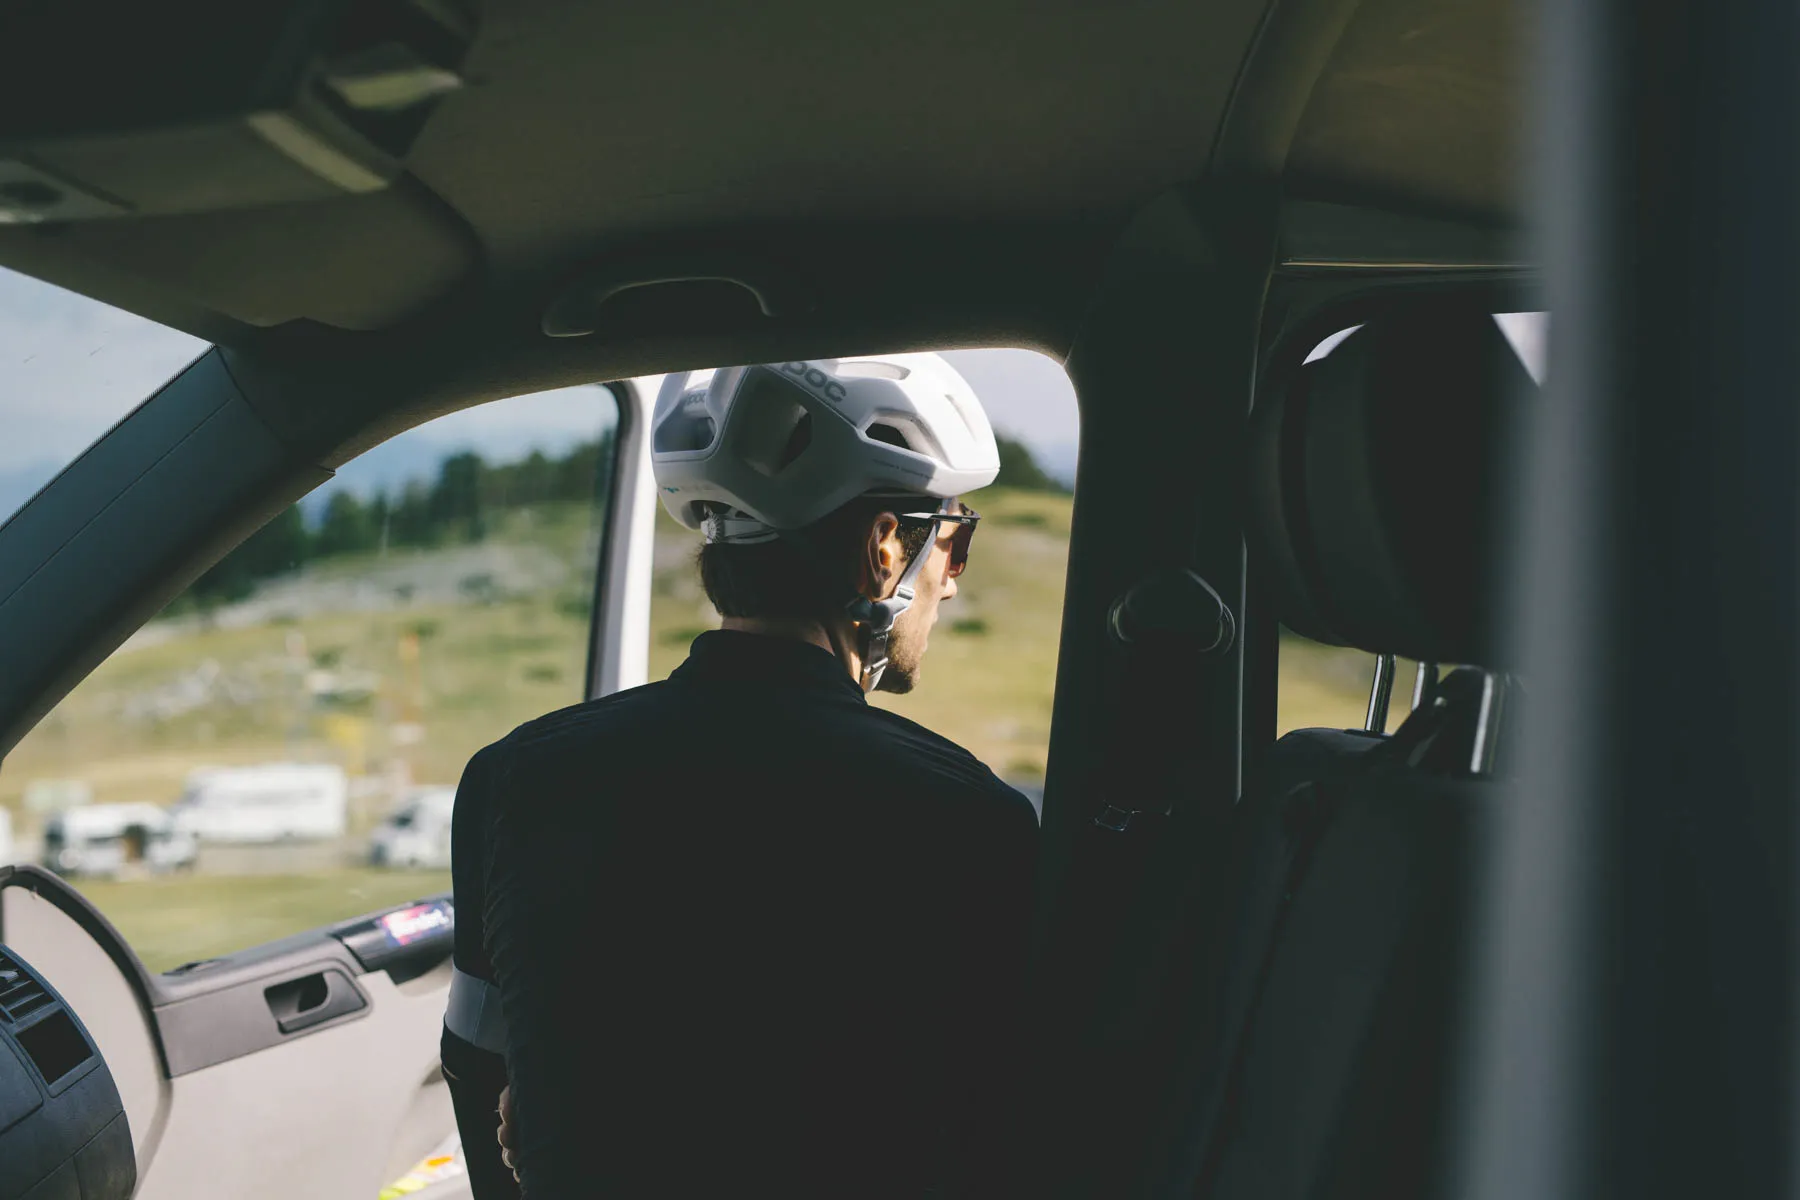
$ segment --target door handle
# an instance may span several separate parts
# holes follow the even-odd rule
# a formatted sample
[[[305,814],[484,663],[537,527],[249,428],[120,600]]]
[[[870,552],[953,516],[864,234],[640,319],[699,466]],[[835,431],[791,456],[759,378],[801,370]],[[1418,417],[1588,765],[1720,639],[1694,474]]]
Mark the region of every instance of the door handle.
[[[369,1004],[365,996],[339,969],[328,969],[265,988],[265,998],[282,1034],[296,1033],[342,1016],[365,1009]]]

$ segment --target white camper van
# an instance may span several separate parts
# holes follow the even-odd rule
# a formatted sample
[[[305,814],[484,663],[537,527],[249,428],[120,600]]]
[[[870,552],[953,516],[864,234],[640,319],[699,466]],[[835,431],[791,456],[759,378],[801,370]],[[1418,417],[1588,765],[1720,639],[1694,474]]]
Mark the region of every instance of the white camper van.
[[[371,837],[370,862],[377,866],[445,869],[450,866],[451,827],[455,788],[444,786],[413,788]]]
[[[158,872],[192,866],[197,856],[197,841],[190,833],[177,829],[168,811],[151,803],[83,805],[53,814],[45,825],[42,856],[43,866],[62,875],[110,876],[135,865]]]
[[[177,827],[207,842],[272,842],[293,839],[326,839],[344,836],[347,824],[348,780],[342,769],[333,765],[297,764],[265,764],[256,766],[200,769],[190,774],[183,794],[172,810]]]

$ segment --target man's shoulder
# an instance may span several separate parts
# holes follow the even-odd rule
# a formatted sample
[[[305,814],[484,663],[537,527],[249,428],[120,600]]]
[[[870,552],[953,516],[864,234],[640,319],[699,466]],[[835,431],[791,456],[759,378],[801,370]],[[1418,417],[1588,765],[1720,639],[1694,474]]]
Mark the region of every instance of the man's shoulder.
[[[649,683],[565,707],[523,723],[493,745],[514,750],[581,737],[590,731],[641,710],[658,705],[666,697],[669,687],[667,680]]]
[[[990,802],[1004,809],[1029,815],[1035,824],[1035,809],[1024,795],[1004,782],[984,763],[971,752],[951,739],[900,714],[871,705],[867,710],[871,717],[870,729],[885,746],[895,768],[904,771],[919,771],[933,776],[936,782],[957,785],[971,795]]]
[[[495,781],[546,783],[590,773],[597,748],[606,748],[606,761],[615,769],[645,769],[635,760],[664,743],[673,729],[691,737],[695,726],[684,710],[695,698],[667,681],[659,681],[551,712],[521,725],[475,754],[469,769]],[[1021,793],[1004,783],[978,758],[956,742],[901,715],[882,708],[852,704],[821,708],[818,737],[830,739],[833,750],[865,762],[871,771],[928,785],[935,791],[1036,820],[1035,808]],[[775,716],[769,712],[740,715],[739,725],[748,730],[759,716]],[[657,754],[660,763],[672,765],[667,755]]]
[[[918,747],[927,748],[987,770],[972,753],[949,738],[897,712],[871,704],[867,708],[871,732],[880,731],[879,735],[891,739],[897,743],[911,743]]]
[[[590,746],[595,737],[604,737],[610,728],[647,711],[659,708],[667,690],[667,681],[658,681],[558,709],[523,723],[478,751],[470,760],[469,771],[504,772],[524,763],[553,759],[564,751],[578,752]]]

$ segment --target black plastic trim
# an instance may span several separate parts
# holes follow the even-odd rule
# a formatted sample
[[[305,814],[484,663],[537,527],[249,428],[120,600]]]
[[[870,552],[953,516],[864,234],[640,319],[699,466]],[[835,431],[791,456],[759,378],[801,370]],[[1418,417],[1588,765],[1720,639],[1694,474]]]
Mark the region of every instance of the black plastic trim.
[[[365,971],[385,970],[398,982],[421,974],[451,956],[454,943],[454,909],[451,893],[446,892],[387,909],[334,926],[330,931],[357,960]],[[427,919],[442,922],[404,942],[396,941],[384,924],[384,918],[411,909],[435,910]]]
[[[368,996],[351,978],[358,973],[354,958],[334,938],[316,933],[311,944],[298,947],[279,959],[256,962],[214,977],[212,990],[158,1006],[155,1014],[169,1048],[170,1077],[177,1077],[361,1019],[373,1011]],[[265,993],[273,988],[318,974],[342,976],[361,1003],[341,1015],[284,1033]]]
[[[0,626],[32,633],[0,643],[0,749],[8,748],[84,676],[224,552],[285,506],[329,477],[329,471],[299,458],[248,405],[214,349],[201,357],[90,448],[0,528]]]
[[[619,523],[620,503],[625,477],[632,472],[622,470],[623,454],[638,435],[640,424],[647,427],[650,414],[638,410],[644,401],[629,384],[610,382],[601,385],[612,397],[615,407],[615,420],[612,457],[608,467],[607,488],[599,549],[595,562],[584,699],[596,698],[600,687],[602,630],[620,610],[617,605],[608,603],[607,583],[614,570],[614,560],[621,542]]]

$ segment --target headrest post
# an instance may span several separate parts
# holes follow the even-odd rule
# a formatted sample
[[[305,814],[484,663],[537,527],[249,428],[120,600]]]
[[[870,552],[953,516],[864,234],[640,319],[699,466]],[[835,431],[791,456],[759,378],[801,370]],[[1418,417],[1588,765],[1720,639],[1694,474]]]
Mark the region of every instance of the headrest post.
[[[1435,695],[1438,679],[1438,664],[1421,661],[1417,665],[1411,707],[1415,711],[1431,700]]]
[[[1506,678],[1495,672],[1484,672],[1482,688],[1471,755],[1470,770],[1474,776],[1487,776],[1493,772],[1500,726],[1506,693]]]
[[[1396,673],[1396,660],[1394,655],[1377,655],[1364,729],[1367,733],[1385,734],[1394,678]]]

